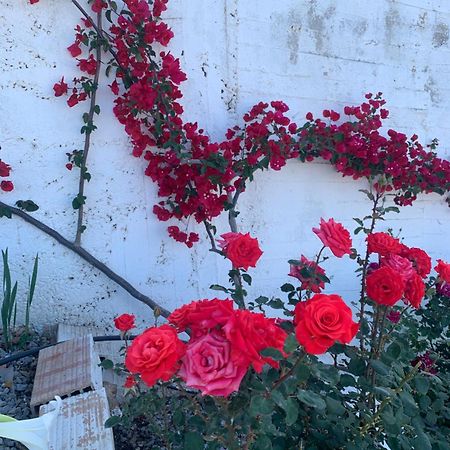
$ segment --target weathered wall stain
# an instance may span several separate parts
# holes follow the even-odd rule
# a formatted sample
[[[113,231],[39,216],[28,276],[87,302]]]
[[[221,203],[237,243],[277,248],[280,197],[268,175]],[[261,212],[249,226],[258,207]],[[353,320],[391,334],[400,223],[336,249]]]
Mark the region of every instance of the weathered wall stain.
[[[442,23],[437,23],[434,29],[432,42],[434,47],[440,47],[448,44],[449,38],[449,27],[447,24],[440,22]]]
[[[334,14],[336,9],[334,6],[329,6],[322,15],[318,11],[318,7],[317,0],[310,0],[307,15],[308,27],[312,32],[315,43],[315,47],[317,52],[327,51],[324,48],[325,42],[328,38],[328,32],[330,27],[332,27],[332,21],[330,20]]]
[[[289,59],[292,64],[297,64],[299,53],[299,46],[301,27],[301,15],[299,11],[294,9],[290,9],[288,16],[288,25],[287,46],[289,50]]]

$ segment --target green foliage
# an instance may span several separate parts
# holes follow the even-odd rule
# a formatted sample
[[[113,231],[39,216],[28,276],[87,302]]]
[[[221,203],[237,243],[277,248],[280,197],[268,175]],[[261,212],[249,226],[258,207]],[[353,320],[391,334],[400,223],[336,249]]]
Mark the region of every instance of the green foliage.
[[[1,308],[1,313],[3,338],[6,348],[11,348],[13,335],[16,326],[17,304],[17,293],[18,285],[17,281],[12,284],[11,275],[8,258],[8,248],[4,252],[2,249],[3,275],[3,279],[2,286],[3,296]],[[20,342],[24,343],[28,338],[30,318],[30,311],[35,291],[38,268],[38,255],[36,255],[31,276],[29,279],[28,290],[25,306],[25,332],[22,334]]]

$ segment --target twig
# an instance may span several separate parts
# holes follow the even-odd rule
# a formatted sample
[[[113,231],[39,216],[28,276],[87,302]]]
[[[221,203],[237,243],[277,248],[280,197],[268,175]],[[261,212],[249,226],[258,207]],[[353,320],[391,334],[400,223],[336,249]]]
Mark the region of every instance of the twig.
[[[97,33],[96,56],[96,70],[93,83],[93,89],[90,98],[90,107],[86,124],[85,139],[83,152],[83,156],[80,169],[78,196],[81,200],[83,198],[86,170],[86,164],[90,147],[90,139],[93,128],[93,120],[95,112],[96,102],[96,97],[100,73],[101,63],[101,42],[100,44],[102,25],[102,15],[101,11],[97,15],[97,27],[99,31]],[[84,201],[80,203],[78,210],[77,227],[76,231],[75,244],[79,246],[81,243],[81,235],[84,229],[83,223]]]
[[[11,213],[20,217],[27,222],[53,238],[62,245],[77,254],[88,263],[100,271],[130,294],[131,296],[150,307],[153,311],[158,311],[162,316],[167,318],[170,314],[170,311],[169,311],[144,294],[140,292],[127,281],[104,264],[83,248],[66,239],[54,229],[41,222],[20,209],[8,205],[0,201],[0,206],[10,211]]]
[[[224,256],[224,253],[220,250],[217,248],[215,240],[213,235],[211,231],[211,224],[205,220],[203,222],[205,226],[205,228],[211,243],[211,246],[210,251],[221,255]]]

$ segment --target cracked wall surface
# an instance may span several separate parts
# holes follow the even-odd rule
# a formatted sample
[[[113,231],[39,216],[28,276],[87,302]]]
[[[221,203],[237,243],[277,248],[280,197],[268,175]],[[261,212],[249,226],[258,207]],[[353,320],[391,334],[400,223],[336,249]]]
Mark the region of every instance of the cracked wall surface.
[[[228,127],[233,126],[252,105],[262,100],[284,100],[291,106],[291,118],[300,123],[308,110],[318,114],[324,107],[339,110],[346,104],[358,104],[367,91],[384,92],[391,114],[385,125],[411,135],[416,132],[425,144],[436,136],[442,144],[437,153],[448,158],[450,145],[449,37],[450,3],[439,0],[372,1],[364,0],[287,0],[275,3],[267,0],[172,0],[164,17],[176,33],[170,51],[179,56],[189,79],[183,86],[186,119],[196,121],[215,139],[221,139]],[[82,147],[82,137],[79,132],[84,105],[69,109],[62,100],[53,96],[52,86],[64,74],[67,80],[78,74],[66,49],[73,41],[73,28],[80,15],[67,1],[47,0],[30,7],[26,0],[0,0],[0,24],[3,38],[0,47],[0,157],[12,164],[16,190],[7,195],[0,192],[3,201],[32,199],[41,207],[34,215],[70,239],[75,237],[76,216],[70,205],[77,188],[77,172],[65,170],[66,153]],[[130,156],[130,147],[122,129],[111,114],[112,100],[105,82],[98,94],[102,112],[92,143],[89,164],[92,180],[86,187],[87,230],[83,235],[83,246],[133,284],[169,309],[188,301],[218,295],[207,287],[214,283],[226,284],[227,263],[209,252],[205,238],[192,251],[166,237],[166,224],[157,221],[150,210],[157,200],[155,186],[143,174],[145,163]],[[241,199],[240,228],[258,237],[265,252],[253,277],[251,296],[280,294],[278,286],[289,281],[287,260],[304,254],[311,258],[320,246],[310,231],[322,218],[332,217],[352,228],[352,218],[367,214],[369,206],[357,189],[366,187],[363,182],[344,179],[326,165],[291,163],[280,172],[260,173]],[[39,252],[41,262],[32,320],[39,325],[61,321],[65,323],[110,326],[112,317],[123,312],[137,312],[141,327],[152,319],[151,312],[102,275],[48,237],[18,219],[0,222],[0,248],[9,248],[12,268],[19,283],[20,298],[23,302],[34,255]],[[443,257],[450,261],[450,249],[444,238],[449,232],[449,210],[441,196],[422,196],[413,207],[404,208],[386,227],[401,228],[407,244],[426,248],[434,258]],[[324,266],[333,278],[332,291],[342,293],[349,303],[356,299],[352,264],[329,260]],[[218,220],[219,233],[228,231],[224,220]],[[190,221],[188,230],[203,232]]]

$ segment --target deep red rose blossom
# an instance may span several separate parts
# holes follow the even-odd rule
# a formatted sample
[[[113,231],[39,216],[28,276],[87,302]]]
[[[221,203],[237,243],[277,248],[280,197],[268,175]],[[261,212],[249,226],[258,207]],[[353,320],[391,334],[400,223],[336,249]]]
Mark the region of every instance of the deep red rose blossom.
[[[402,249],[402,245],[399,240],[386,233],[382,232],[378,232],[367,235],[367,241],[368,249],[369,253],[377,253],[382,256],[386,256],[390,254],[398,254]]]
[[[379,304],[392,306],[402,297],[405,289],[405,282],[401,275],[399,274],[391,268],[386,266],[376,270],[367,276],[366,281],[366,287],[367,295],[375,302]]]
[[[216,298],[210,300],[206,299],[192,302],[174,310],[168,318],[168,321],[176,327],[179,332],[190,329],[194,337],[205,334],[211,330],[224,325],[233,313],[233,301],[228,299],[222,300]]]
[[[275,348],[283,353],[283,346],[287,336],[286,332],[281,328],[275,324],[275,319],[267,318],[264,314],[251,312],[247,310],[236,310],[224,326],[223,329],[226,336],[232,345],[232,351],[237,361],[244,365],[252,364],[256,372],[260,373],[265,363],[269,363],[272,367],[279,368],[278,362],[270,358],[261,356],[260,352],[267,348]]]
[[[359,328],[359,324],[352,321],[352,312],[339,295],[334,295],[316,294],[309,300],[297,304],[295,308],[295,331],[298,342],[302,345],[307,353],[314,354],[320,354],[325,353],[336,341],[347,345],[354,338]]]
[[[336,257],[341,257],[347,254],[351,254],[351,249],[352,241],[349,232],[340,223],[336,222],[332,218],[326,221],[322,217],[321,219],[319,228],[313,228],[313,232],[317,235],[325,246],[329,248]]]
[[[450,264],[443,261],[444,260],[438,259],[437,262],[438,263],[434,268],[437,273],[442,280],[448,283],[450,283]]]
[[[425,295],[425,285],[422,280],[421,276],[415,273],[407,282],[404,294],[405,299],[415,308],[418,309],[420,306],[421,302]]]
[[[323,278],[325,275],[325,270],[318,265],[313,261],[309,260],[302,254],[298,265],[290,264],[290,271],[288,275],[298,279],[301,283],[301,290],[306,289],[310,290],[315,293],[320,293],[321,289],[325,288],[325,283]]]
[[[234,268],[242,268],[246,270],[250,267],[256,267],[257,262],[263,253],[259,247],[258,241],[256,238],[252,238],[249,233],[245,234],[237,233],[227,233],[220,236],[224,239],[218,243],[222,248],[226,256],[232,263]]]
[[[180,365],[180,361],[185,352],[185,344],[178,337],[176,330],[169,325],[161,325],[163,326],[149,328],[133,340],[132,344],[128,348],[125,360],[125,365],[130,372],[136,374],[140,374],[142,379],[148,386],[152,386],[159,380],[168,381],[177,371]]]
[[[419,248],[410,248],[406,247],[401,251],[401,256],[402,256],[408,259],[412,262],[413,266],[418,274],[423,278],[424,278],[430,273],[432,264],[430,256],[423,250]]]
[[[119,330],[123,332],[129,331],[131,329],[135,327],[135,316],[131,314],[123,314],[114,319],[114,321],[115,327]]]

